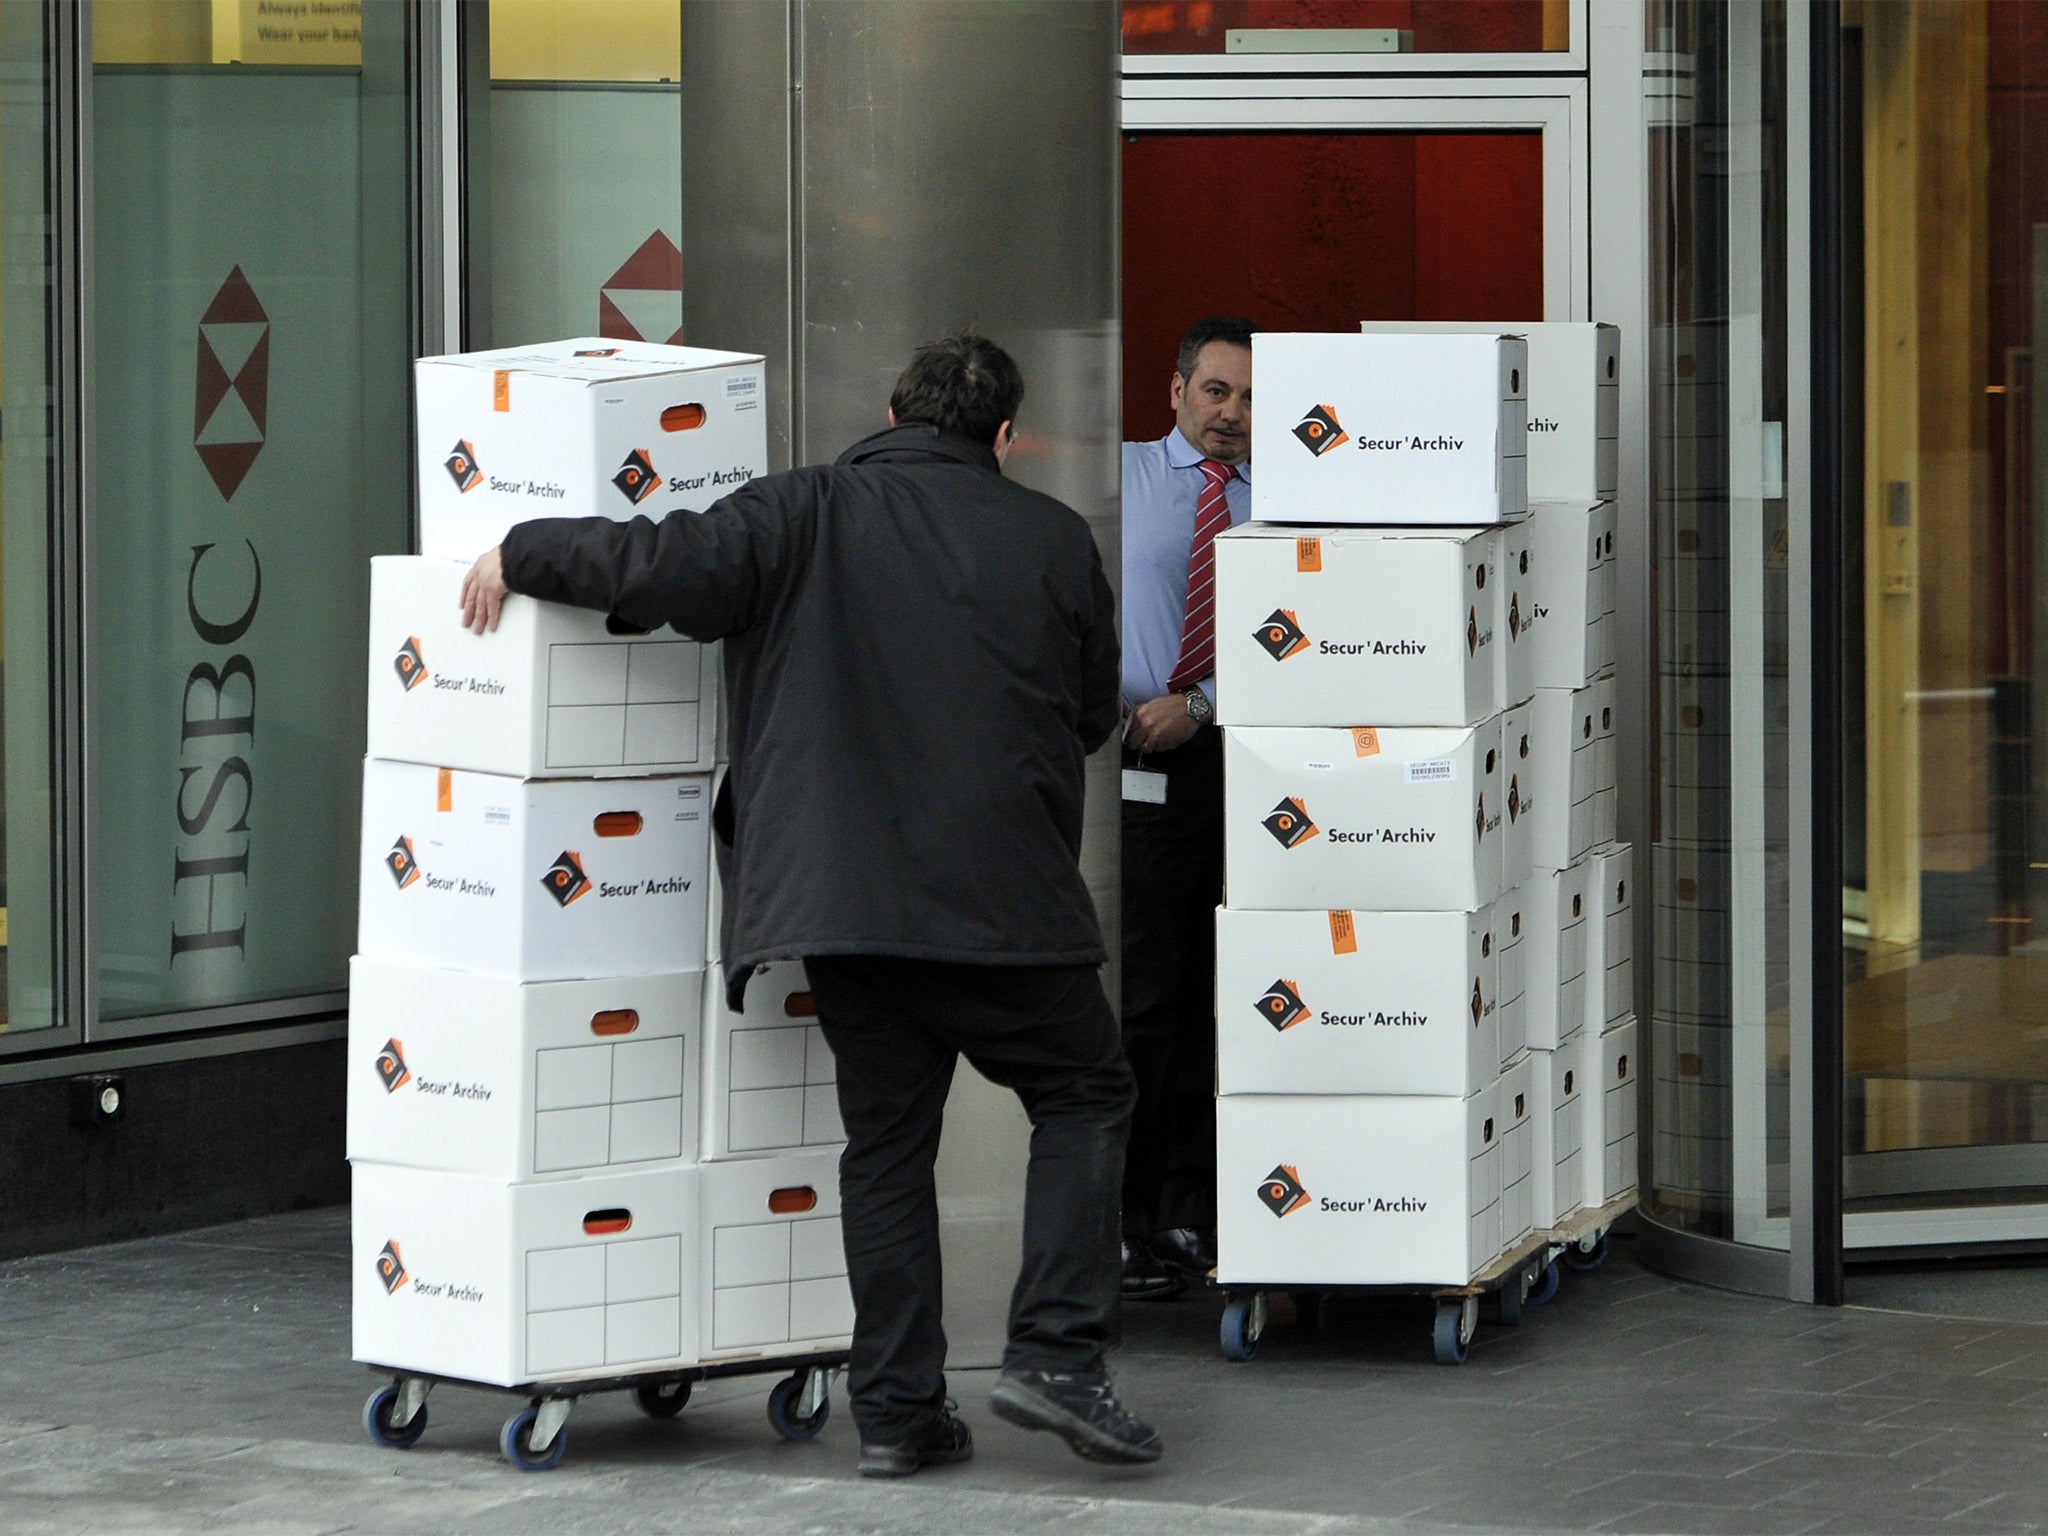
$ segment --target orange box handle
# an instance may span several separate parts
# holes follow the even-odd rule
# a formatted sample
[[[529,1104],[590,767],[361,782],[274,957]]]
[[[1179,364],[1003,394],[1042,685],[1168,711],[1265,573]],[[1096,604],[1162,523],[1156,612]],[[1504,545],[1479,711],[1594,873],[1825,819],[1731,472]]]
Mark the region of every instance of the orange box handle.
[[[815,1189],[809,1186],[794,1186],[775,1189],[770,1194],[768,1200],[769,1211],[776,1214],[802,1214],[815,1209],[818,1203],[818,1197]]]
[[[583,1229],[588,1235],[597,1236],[615,1235],[626,1231],[631,1227],[632,1217],[629,1210],[622,1208],[607,1208],[586,1213],[583,1219]]]
[[[621,1009],[601,1010],[592,1016],[590,1028],[593,1034],[600,1036],[615,1036],[629,1034],[637,1030],[639,1022],[637,1009]]]
[[[707,415],[704,405],[697,403],[686,403],[665,408],[660,415],[660,425],[665,432],[680,432],[699,428],[704,425]]]
[[[789,994],[784,1001],[784,1011],[786,1016],[792,1018],[817,1018],[817,1007],[813,993],[809,991],[799,991]]]
[[[593,825],[595,833],[601,837],[627,837],[637,835],[643,830],[644,817],[638,811],[615,811],[600,814],[594,818]]]

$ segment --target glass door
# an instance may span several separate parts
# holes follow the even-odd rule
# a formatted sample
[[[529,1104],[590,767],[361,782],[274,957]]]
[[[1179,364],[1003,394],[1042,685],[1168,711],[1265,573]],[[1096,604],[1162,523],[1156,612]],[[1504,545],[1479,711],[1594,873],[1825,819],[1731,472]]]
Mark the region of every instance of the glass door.
[[[1844,579],[1843,659],[1845,1241],[1854,1248],[2048,1237],[2048,611],[2048,538],[2038,480],[2048,447],[2048,413],[2037,366],[2048,337],[2048,4],[2041,0],[1871,0],[1841,6],[1843,179]]]

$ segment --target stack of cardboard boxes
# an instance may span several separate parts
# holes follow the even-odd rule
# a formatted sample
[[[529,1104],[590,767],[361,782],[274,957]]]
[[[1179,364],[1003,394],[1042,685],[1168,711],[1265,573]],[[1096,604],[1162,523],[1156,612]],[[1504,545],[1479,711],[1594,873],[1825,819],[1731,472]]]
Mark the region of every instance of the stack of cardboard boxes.
[[[501,1385],[632,1375],[746,1355],[770,1357],[843,1346],[852,1327],[838,1219],[832,1059],[815,1030],[799,964],[776,965],[754,980],[744,1018],[726,1010],[717,959],[710,830],[719,718],[717,652],[669,632],[618,634],[603,615],[511,597],[497,632],[476,637],[461,626],[458,596],[468,563],[526,517],[698,510],[766,467],[761,358],[591,340],[422,361],[417,367],[422,555],[373,561],[359,942],[351,974],[348,1151],[354,1165],[354,1350],[359,1359],[405,1371]]]
[[[1217,693],[1226,739],[1226,906],[1218,912],[1219,1279],[1225,1283],[1461,1284],[1583,1205],[1603,1205],[1635,1183],[1628,850],[1614,839],[1615,725],[1611,675],[1615,333],[1611,327],[1555,324],[1504,337],[1487,328],[1367,328],[1360,336],[1265,334],[1255,337],[1254,520],[1217,543]]]

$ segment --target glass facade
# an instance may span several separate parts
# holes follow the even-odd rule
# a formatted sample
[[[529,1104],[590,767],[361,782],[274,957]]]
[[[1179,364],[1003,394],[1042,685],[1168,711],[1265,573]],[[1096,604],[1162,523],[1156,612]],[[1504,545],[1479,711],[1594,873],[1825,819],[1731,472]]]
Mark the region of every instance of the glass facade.
[[[53,672],[51,501],[54,459],[51,435],[53,280],[51,188],[55,185],[49,17],[42,4],[9,0],[0,6],[0,741],[0,825],[4,825],[4,863],[0,871],[0,962],[6,978],[0,1036],[43,1031],[60,1022],[56,1001],[59,889],[53,854],[59,828],[51,769],[58,725]]]
[[[1452,54],[1562,52],[1571,48],[1569,0],[1123,0],[1122,15],[1123,50],[1130,55],[1190,55],[1298,53],[1355,54],[1388,53]]]
[[[332,7],[322,25],[272,26],[253,5],[102,7],[93,58],[91,474],[87,716],[91,753],[87,806],[94,1033],[102,1038],[148,1026],[190,1027],[192,1011],[263,1002],[273,1017],[295,999],[332,1007],[352,948],[362,723],[360,698],[370,556],[409,547],[407,185],[402,95],[402,7]]]
[[[2033,1205],[2048,1199],[2048,1062],[2040,1037],[2048,985],[2048,869],[2048,550],[2037,483],[2048,437],[2038,360],[2048,339],[2048,5],[2032,0],[1959,0],[1939,5],[1870,0],[1842,8],[1844,189],[1844,634],[1844,886],[1845,1188],[1850,1216],[1868,1242],[1897,1237],[1897,1214],[1931,1206]]]

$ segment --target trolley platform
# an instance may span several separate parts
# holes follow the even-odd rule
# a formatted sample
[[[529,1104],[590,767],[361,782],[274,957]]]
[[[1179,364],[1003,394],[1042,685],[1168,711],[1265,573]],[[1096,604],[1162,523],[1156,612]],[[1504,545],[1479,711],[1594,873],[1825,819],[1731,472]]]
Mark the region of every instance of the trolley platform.
[[[1403,1284],[1229,1285],[1219,1331],[1219,1348],[1226,1359],[1246,1363],[1256,1356],[1259,1340],[1269,1323],[1269,1299],[1277,1294],[1326,1298],[1333,1295],[1426,1296],[1436,1300],[1431,1335],[1436,1360],[1449,1366],[1463,1363],[1477,1329],[1482,1298],[1493,1298],[1495,1318],[1506,1326],[1518,1325],[1526,1305],[1543,1306],[1555,1296],[1562,1280],[1559,1266],[1582,1271],[1597,1268],[1608,1256],[1610,1227],[1637,1204],[1637,1191],[1631,1191],[1603,1207],[1575,1213],[1555,1228],[1535,1230],[1463,1285]]]
[[[422,1438],[428,1422],[426,1400],[435,1385],[451,1385],[528,1398],[527,1406],[512,1413],[501,1428],[498,1447],[507,1462],[524,1472],[548,1471],[561,1462],[567,1447],[566,1419],[581,1396],[632,1390],[639,1410],[653,1418],[672,1418],[683,1410],[696,1382],[790,1371],[770,1392],[766,1413],[776,1432],[788,1440],[812,1439],[824,1426],[830,1414],[829,1387],[849,1358],[846,1350],[790,1355],[753,1357],[644,1372],[504,1385],[370,1364],[368,1370],[391,1381],[372,1392],[363,1409],[364,1428],[373,1442],[396,1450],[408,1449]]]

